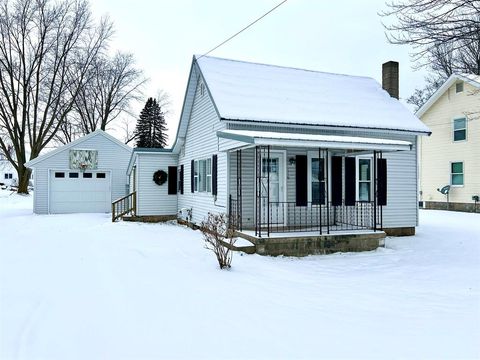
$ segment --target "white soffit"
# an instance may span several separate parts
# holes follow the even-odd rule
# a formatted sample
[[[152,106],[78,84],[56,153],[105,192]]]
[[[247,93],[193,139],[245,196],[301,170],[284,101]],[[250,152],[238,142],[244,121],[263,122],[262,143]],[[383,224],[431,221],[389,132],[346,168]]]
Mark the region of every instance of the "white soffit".
[[[224,146],[222,150],[230,150],[238,147],[239,143],[243,143],[243,147],[249,146],[262,145],[293,147],[320,148],[337,149],[360,150],[397,151],[411,150],[412,146],[412,142],[377,138],[371,138],[347,136],[307,134],[290,133],[270,132],[243,130],[223,130],[217,132],[217,137],[233,141],[231,147]]]

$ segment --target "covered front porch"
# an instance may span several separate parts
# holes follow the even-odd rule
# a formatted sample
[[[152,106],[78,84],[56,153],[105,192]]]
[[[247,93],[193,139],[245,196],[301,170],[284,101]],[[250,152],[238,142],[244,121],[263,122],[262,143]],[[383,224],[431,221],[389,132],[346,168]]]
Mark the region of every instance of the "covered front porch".
[[[221,144],[229,154],[229,199],[228,210],[231,228],[237,231],[238,235],[247,239],[258,246],[277,244],[296,244],[296,251],[313,253],[315,248],[324,254],[329,247],[332,251],[344,251],[338,243],[349,243],[345,251],[361,250],[357,245],[363,242],[366,246],[363,250],[379,247],[383,236],[383,208],[387,203],[387,162],[384,152],[410,150],[411,144],[407,142],[382,139],[327,135],[293,134],[240,130],[225,130],[218,133],[219,138],[226,140]]]

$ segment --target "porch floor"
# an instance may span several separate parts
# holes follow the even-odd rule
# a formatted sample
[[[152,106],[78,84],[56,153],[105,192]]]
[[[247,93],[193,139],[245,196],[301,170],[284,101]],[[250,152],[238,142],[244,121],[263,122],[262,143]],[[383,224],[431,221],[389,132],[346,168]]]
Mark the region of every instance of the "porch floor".
[[[237,231],[240,237],[244,237],[246,239],[252,238],[259,239],[293,238],[306,237],[313,237],[315,238],[321,236],[351,235],[362,234],[370,234],[385,233],[382,231],[376,231],[368,229],[350,230],[330,230],[330,234],[327,234],[326,226],[321,235],[318,231],[301,231],[275,232],[271,232],[269,236],[266,235],[266,231],[262,231],[263,236],[256,236],[254,230],[247,230]],[[247,237],[241,236],[243,235]]]
[[[236,231],[236,235],[240,238],[245,239],[255,245],[255,252],[264,255],[269,255],[304,256],[314,254],[327,254],[337,252],[347,252],[370,251],[380,247],[384,246],[384,240],[386,235],[384,231],[362,230],[338,231],[331,231],[328,235],[325,228],[325,232],[321,236],[318,232],[304,231],[270,233],[270,237],[264,236],[260,237],[255,235],[255,231],[251,230]]]

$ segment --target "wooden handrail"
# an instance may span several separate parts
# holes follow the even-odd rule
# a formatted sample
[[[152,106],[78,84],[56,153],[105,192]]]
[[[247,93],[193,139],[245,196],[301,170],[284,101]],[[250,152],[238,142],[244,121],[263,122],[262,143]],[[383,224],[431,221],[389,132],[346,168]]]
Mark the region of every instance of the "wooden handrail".
[[[129,214],[136,215],[136,193],[135,191],[127,195],[112,202],[112,222],[114,222],[123,216]]]

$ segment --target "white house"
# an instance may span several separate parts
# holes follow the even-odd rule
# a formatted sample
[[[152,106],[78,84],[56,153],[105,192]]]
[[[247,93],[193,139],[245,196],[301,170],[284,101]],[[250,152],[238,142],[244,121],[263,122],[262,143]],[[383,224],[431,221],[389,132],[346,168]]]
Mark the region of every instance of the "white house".
[[[0,155],[0,185],[12,186],[17,184],[17,174],[15,169],[9,161],[1,154]]]
[[[453,74],[446,81],[415,114],[434,131],[431,137],[421,139],[420,156],[420,199],[426,208],[466,211],[480,211],[480,95],[480,76],[471,74]],[[442,194],[439,190],[446,186],[449,194]]]
[[[319,245],[325,249],[325,235],[349,233],[352,237],[367,233],[413,234],[418,223],[417,168],[417,150],[418,136],[430,134],[430,130],[394,97],[398,97],[398,63],[390,62],[383,65],[383,87],[371,78],[327,73],[201,56],[193,58],[176,140],[172,148],[160,151],[134,150],[128,169],[130,191],[136,194],[136,215],[181,215],[197,226],[210,213],[228,213],[231,225],[242,235],[255,243],[260,252],[273,254],[314,252]],[[161,171],[171,180],[157,186],[152,177]]]
[[[72,213],[81,212],[99,212],[110,213],[112,201],[125,195],[127,191],[126,185],[127,181],[126,172],[132,149],[110,135],[101,130],[97,130],[68,144],[51,151],[26,163],[27,167],[34,169],[34,181],[35,185],[34,198],[34,212],[38,214]]]

